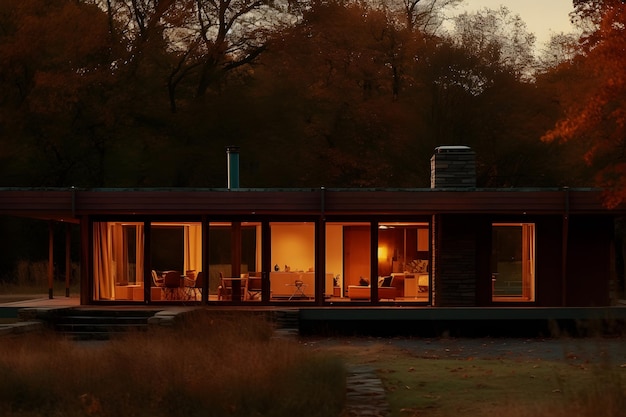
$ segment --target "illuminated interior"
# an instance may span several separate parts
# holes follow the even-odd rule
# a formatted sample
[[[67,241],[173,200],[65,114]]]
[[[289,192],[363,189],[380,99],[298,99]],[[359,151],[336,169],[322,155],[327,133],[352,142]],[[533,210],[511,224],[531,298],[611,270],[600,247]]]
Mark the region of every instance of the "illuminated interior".
[[[148,234],[142,222],[96,222],[93,226],[93,248],[94,300],[144,302],[147,295],[150,301],[191,301],[258,302],[264,299],[277,302],[315,302],[316,250],[314,222],[269,222],[271,263],[267,271],[262,269],[263,255],[262,223],[258,222],[212,222],[208,228],[208,267],[204,272],[202,263],[203,247],[202,224],[198,222],[151,222]],[[373,283],[380,301],[429,303],[431,289],[429,224],[425,222],[386,222],[378,224],[375,259],[372,263],[372,224],[368,222],[327,222],[325,226],[325,243],[323,295],[327,302],[371,301]],[[493,223],[492,228],[492,301],[535,301],[535,228],[533,223]],[[195,283],[200,274],[207,282],[206,287]],[[233,267],[233,258],[242,260],[238,268]],[[147,252],[145,236],[151,236]],[[166,286],[163,281],[170,271],[169,282]],[[146,282],[151,288],[146,292]],[[143,259],[146,252],[150,259]],[[143,270],[149,264],[150,271]]]

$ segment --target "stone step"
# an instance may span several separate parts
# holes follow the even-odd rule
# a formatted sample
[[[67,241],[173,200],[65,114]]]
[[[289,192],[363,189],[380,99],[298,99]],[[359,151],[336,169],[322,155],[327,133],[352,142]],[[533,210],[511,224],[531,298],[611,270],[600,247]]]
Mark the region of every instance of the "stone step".
[[[118,310],[78,309],[67,309],[48,316],[47,321],[51,328],[71,338],[84,340],[87,339],[109,339],[112,335],[130,331],[146,331],[148,328],[148,321],[155,313],[155,311],[139,310]]]

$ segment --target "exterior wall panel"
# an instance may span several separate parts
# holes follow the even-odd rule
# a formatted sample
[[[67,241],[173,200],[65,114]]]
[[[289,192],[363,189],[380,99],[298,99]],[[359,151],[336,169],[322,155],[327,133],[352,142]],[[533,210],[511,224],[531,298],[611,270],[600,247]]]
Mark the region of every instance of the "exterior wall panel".
[[[82,275],[87,278],[92,263],[90,247],[92,236],[89,220],[131,216],[149,221],[166,216],[185,216],[233,218],[239,216],[284,219],[325,216],[373,221],[384,218],[432,218],[433,248],[431,269],[433,278],[433,303],[437,306],[477,306],[492,305],[490,267],[491,245],[491,223],[495,221],[511,221],[534,222],[536,226],[535,302],[522,304],[532,306],[601,306],[610,304],[609,287],[612,276],[612,257],[613,219],[625,212],[624,207],[609,211],[602,203],[602,193],[596,190],[460,190],[456,189],[352,190],[331,189],[283,190],[241,189],[237,190],[157,189],[143,190],[0,189],[0,214],[45,219],[81,222]],[[92,294],[91,283],[83,281],[81,288],[81,301]],[[316,270],[323,264],[323,259],[316,259]],[[318,251],[323,248],[318,241]],[[321,294],[321,287],[315,288]]]
[[[477,299],[477,262],[478,256],[477,237],[485,232],[481,216],[437,215],[432,223],[436,234],[435,261],[433,268],[436,306],[475,306]]]
[[[548,216],[533,219],[536,224],[536,269],[535,273],[536,291],[536,305],[541,306],[562,306],[562,294],[563,288],[562,284],[563,258],[563,216]]]
[[[609,286],[611,275],[611,244],[613,233],[613,223],[609,219],[596,216],[572,216],[570,220],[568,252],[566,291],[567,296],[566,300],[567,306],[604,306],[609,304]]]

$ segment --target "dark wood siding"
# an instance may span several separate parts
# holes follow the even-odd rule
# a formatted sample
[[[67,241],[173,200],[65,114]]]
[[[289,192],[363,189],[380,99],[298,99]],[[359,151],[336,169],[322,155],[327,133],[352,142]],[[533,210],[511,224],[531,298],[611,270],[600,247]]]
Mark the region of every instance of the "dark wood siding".
[[[536,265],[535,274],[536,296],[536,305],[543,306],[562,306],[562,266],[563,260],[562,256],[563,252],[563,216],[546,216],[548,217],[532,218],[536,225]]]
[[[580,190],[561,191],[557,190],[478,190],[468,191],[419,189],[405,190],[326,190],[319,189],[299,190],[186,190],[182,189],[146,190],[103,189],[93,190],[0,190],[0,214],[29,216],[39,218],[62,218],[71,216],[127,214],[138,215],[195,215],[199,214],[242,215],[314,215],[322,213],[328,215],[430,215],[440,213],[477,214],[496,213],[516,215],[545,214],[561,214],[567,210],[571,213],[603,213],[612,214],[623,213],[624,209],[610,211],[603,207],[600,191]]]
[[[270,213],[293,214],[308,214],[320,212],[320,192],[307,191],[298,192],[246,191],[232,191],[228,192],[212,191],[203,192],[185,191],[131,191],[127,192],[81,192],[77,194],[77,209],[80,214],[177,214],[183,215],[194,214],[266,214]]]
[[[23,216],[40,219],[55,219],[69,221],[74,217],[73,204],[73,197],[71,191],[47,190],[32,191],[28,190],[0,190],[0,214]]]
[[[611,245],[613,233],[613,223],[610,219],[599,216],[572,216],[570,220],[569,235],[566,290],[567,297],[566,302],[568,306],[584,306],[588,307],[609,305],[609,285],[611,274]]]

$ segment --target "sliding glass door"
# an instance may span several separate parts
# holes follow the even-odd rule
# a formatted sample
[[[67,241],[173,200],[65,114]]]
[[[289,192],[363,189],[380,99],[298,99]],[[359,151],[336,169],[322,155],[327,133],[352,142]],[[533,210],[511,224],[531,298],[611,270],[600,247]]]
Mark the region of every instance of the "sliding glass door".
[[[209,228],[209,301],[237,303],[242,302],[260,302],[262,298],[262,290],[263,280],[267,276],[262,269],[262,252],[261,248],[262,226],[260,222],[211,222]]]
[[[144,223],[134,222],[93,222],[93,299],[97,301],[130,301],[145,302],[146,284],[150,287],[149,296],[152,301],[182,301],[199,300],[199,292],[194,288],[196,276],[202,268],[202,233],[201,222],[155,222],[150,224],[149,260],[150,270],[147,275],[150,279],[145,281],[145,266],[148,260],[144,259],[146,236]]]

